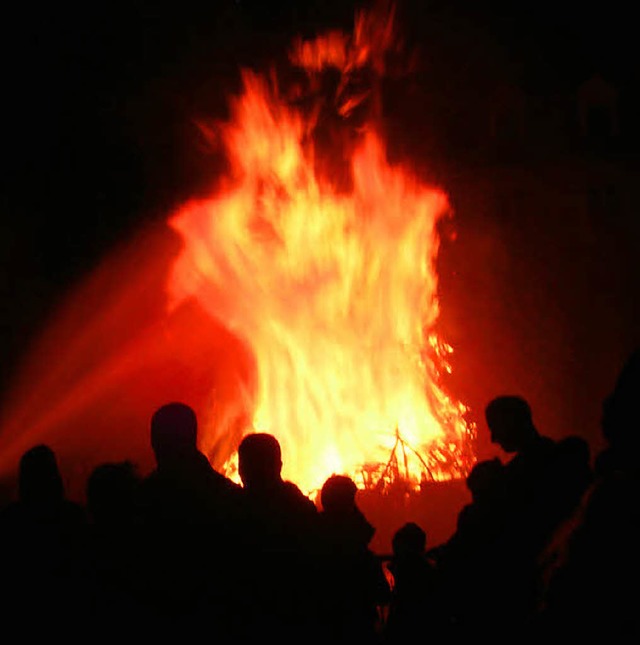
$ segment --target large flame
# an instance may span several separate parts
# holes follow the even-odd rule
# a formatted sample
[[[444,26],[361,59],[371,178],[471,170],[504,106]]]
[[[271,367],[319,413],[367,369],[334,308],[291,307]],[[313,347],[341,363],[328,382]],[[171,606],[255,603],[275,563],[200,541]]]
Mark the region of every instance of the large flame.
[[[244,396],[250,420],[242,432],[267,431],[279,437],[284,453],[284,474],[307,491],[317,490],[331,473],[348,473],[364,486],[382,483],[399,474],[415,487],[425,480],[437,481],[463,477],[473,459],[470,444],[473,429],[465,420],[466,406],[448,396],[441,381],[451,349],[435,332],[438,313],[436,262],[439,244],[437,222],[450,213],[445,192],[422,183],[406,166],[389,164],[373,107],[368,121],[334,150],[333,172],[343,172],[339,183],[322,171],[314,136],[320,119],[318,110],[304,109],[283,92],[275,78],[244,70],[242,92],[231,102],[231,118],[213,132],[223,141],[230,171],[213,196],[186,204],[169,221],[185,242],[171,273],[169,287],[174,305],[193,297],[212,316],[222,322],[252,350],[256,365],[256,385]],[[359,13],[352,36],[333,32],[312,41],[295,43],[290,60],[313,81],[327,67],[341,74],[333,105],[337,114],[346,117],[366,101],[375,103],[375,83],[363,91],[349,91],[351,76],[366,69],[375,77],[383,71],[384,51],[392,46],[392,14],[382,19]],[[209,452],[228,429],[221,418],[204,430],[203,447]],[[237,476],[232,458],[224,467],[233,478]]]

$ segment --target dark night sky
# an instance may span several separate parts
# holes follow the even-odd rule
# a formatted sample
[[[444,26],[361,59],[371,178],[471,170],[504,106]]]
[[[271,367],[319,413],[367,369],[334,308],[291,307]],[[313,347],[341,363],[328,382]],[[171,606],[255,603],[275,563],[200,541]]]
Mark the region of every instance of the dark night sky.
[[[228,90],[233,89],[240,64],[255,64],[282,54],[292,35],[314,33],[324,27],[351,27],[354,7],[345,2],[236,0],[207,3],[185,1],[172,4],[133,1],[124,5],[99,2],[76,6],[60,4],[38,7],[26,4],[4,11],[2,32],[3,144],[1,251],[3,303],[1,312],[3,383],[10,379],[13,365],[51,307],[66,290],[143,221],[163,218],[178,201],[198,191],[207,181],[191,118],[224,110]],[[408,41],[431,53],[450,42],[463,44],[454,54],[442,55],[441,74],[465,74],[465,62],[475,59],[480,51],[511,66],[515,78],[535,94],[573,86],[598,69],[617,83],[633,83],[638,72],[635,27],[623,3],[601,5],[573,2],[408,2],[400,3],[401,27]]]

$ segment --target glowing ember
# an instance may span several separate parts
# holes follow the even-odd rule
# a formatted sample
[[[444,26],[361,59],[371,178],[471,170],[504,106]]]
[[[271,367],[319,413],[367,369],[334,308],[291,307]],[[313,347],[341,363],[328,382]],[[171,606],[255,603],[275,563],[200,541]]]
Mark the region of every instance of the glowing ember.
[[[439,244],[436,225],[449,212],[446,194],[422,183],[407,168],[388,164],[382,139],[371,118],[350,144],[344,136],[334,156],[349,155],[340,186],[318,170],[318,146],[313,144],[319,113],[296,107],[279,88],[275,77],[265,78],[245,70],[242,93],[232,101],[231,120],[217,127],[231,167],[228,177],[212,197],[186,204],[169,221],[185,241],[169,279],[174,306],[191,297],[249,346],[256,360],[256,384],[244,402],[253,421],[242,431],[263,430],[277,435],[285,452],[284,474],[309,492],[318,488],[331,472],[349,473],[367,487],[399,475],[416,486],[423,480],[447,480],[464,475],[473,459],[469,442],[474,429],[464,421],[465,406],[451,399],[441,386],[441,372],[450,370],[445,356],[453,350],[435,334],[438,309],[435,263]],[[334,111],[344,117],[375,95],[375,91],[349,93],[351,74],[366,69],[378,75],[383,71],[384,50],[392,46],[392,18],[381,21],[360,13],[352,37],[334,32],[310,42],[297,42],[290,59],[314,82],[325,67],[341,73]],[[223,418],[203,429],[203,449],[211,452],[226,428]],[[232,458],[224,466],[236,478]]]

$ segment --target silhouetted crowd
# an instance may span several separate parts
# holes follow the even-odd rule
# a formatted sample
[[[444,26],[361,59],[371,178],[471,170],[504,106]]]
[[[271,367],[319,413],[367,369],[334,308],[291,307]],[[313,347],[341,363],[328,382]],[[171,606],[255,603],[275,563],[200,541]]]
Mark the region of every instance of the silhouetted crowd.
[[[22,642],[38,638],[73,640],[209,640],[214,643],[304,643],[381,645],[463,639],[521,642],[566,641],[638,642],[640,631],[639,605],[640,501],[640,350],[629,357],[602,408],[601,428],[606,447],[593,456],[587,441],[574,434],[556,441],[538,431],[528,402],[520,396],[500,395],[487,404],[484,415],[491,440],[509,456],[476,462],[466,478],[471,500],[459,511],[456,529],[447,541],[433,548],[427,542],[427,528],[410,521],[396,529],[388,562],[370,548],[375,529],[357,505],[358,488],[350,476],[334,474],[324,482],[317,505],[293,482],[282,479],[282,454],[277,438],[267,433],[246,434],[238,447],[239,485],[214,469],[198,446],[198,421],[191,406],[171,401],[157,410],[149,422],[155,469],[142,477],[131,462],[102,463],[93,470],[86,483],[86,504],[68,499],[55,452],[44,443],[28,449],[19,460],[17,497],[0,509],[1,608],[4,631]]]

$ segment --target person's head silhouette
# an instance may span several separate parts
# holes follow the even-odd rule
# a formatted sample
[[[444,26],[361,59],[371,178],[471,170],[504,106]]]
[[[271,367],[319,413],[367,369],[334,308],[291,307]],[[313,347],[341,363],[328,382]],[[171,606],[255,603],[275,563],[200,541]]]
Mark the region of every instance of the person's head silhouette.
[[[243,438],[238,449],[238,470],[244,488],[250,490],[257,490],[270,488],[282,482],[281,475],[282,466],[281,447],[276,437],[268,433],[250,433]]]
[[[490,431],[491,442],[499,445],[506,453],[514,453],[522,450],[540,435],[533,423],[531,409],[527,401],[522,397],[515,395],[502,395],[491,400],[485,408],[485,418]]]
[[[393,553],[396,558],[401,557],[414,556],[418,555],[421,556],[425,554],[427,542],[427,536],[425,531],[415,522],[409,521],[400,527],[394,534],[392,538],[392,547]]]
[[[321,504],[324,511],[330,513],[348,513],[353,511],[356,507],[356,501],[357,487],[354,481],[350,477],[343,475],[332,475],[326,480],[321,489],[320,498]]]
[[[189,406],[180,402],[170,402],[157,409],[151,418],[151,445],[159,467],[175,463],[197,451],[197,419],[194,410]]]
[[[139,479],[133,463],[128,461],[120,462],[107,462],[97,465],[89,475],[86,485],[86,506],[90,516],[95,523],[102,525],[112,525],[133,519],[134,514],[136,490],[139,485]]]
[[[471,494],[473,502],[491,498],[501,485],[501,479],[504,475],[504,466],[498,457],[480,461],[475,463],[466,478],[466,486]]]
[[[64,487],[62,478],[54,451],[47,445],[41,444],[33,447],[25,452],[20,459],[19,468],[18,491],[20,500],[27,503],[46,504],[62,500],[64,496]]]

